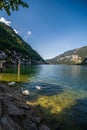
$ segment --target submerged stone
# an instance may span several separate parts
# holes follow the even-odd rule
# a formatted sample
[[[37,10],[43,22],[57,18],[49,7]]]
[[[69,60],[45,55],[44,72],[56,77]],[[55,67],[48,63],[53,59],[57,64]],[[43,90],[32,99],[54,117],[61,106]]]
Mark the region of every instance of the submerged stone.
[[[41,127],[39,127],[39,130],[50,130],[50,128],[45,125],[41,125]]]

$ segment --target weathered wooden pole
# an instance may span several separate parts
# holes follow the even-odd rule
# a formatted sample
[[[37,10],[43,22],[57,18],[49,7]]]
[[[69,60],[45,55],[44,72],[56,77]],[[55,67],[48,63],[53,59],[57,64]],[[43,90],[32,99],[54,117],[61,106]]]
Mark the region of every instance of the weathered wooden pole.
[[[18,75],[20,75],[20,72],[21,64],[19,59],[18,64]]]
[[[0,71],[3,72],[3,62],[1,60],[0,65]]]

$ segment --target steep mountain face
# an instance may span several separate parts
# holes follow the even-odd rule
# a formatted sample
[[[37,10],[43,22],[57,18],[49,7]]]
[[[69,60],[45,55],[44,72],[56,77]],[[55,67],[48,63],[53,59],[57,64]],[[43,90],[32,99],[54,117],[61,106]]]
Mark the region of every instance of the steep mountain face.
[[[46,60],[46,62],[48,62],[54,64],[87,64],[87,46],[82,47],[77,49],[67,51],[60,55],[55,57],[56,58]]]
[[[34,50],[32,49],[30,45],[23,41],[23,39],[18,35],[17,35],[13,29],[7,25],[4,25],[6,24],[0,22],[0,55],[4,55],[5,58],[7,62],[11,62],[16,63],[20,58],[21,62],[25,63],[23,62],[35,63],[33,64],[43,63],[44,61],[40,55]]]

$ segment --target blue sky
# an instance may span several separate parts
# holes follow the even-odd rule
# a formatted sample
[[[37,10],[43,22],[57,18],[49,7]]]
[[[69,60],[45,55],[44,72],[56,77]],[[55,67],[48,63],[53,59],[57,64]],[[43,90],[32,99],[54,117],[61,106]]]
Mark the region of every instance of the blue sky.
[[[6,20],[11,21],[11,26],[17,30],[20,36],[36,50],[38,51],[41,56],[45,59],[52,58],[64,52],[65,51],[70,50],[76,48],[78,48],[82,46],[86,46],[87,44],[87,4],[86,0],[25,0],[29,5],[31,7],[27,8],[29,9],[20,7],[19,11],[15,12],[12,12],[11,16],[9,16],[4,12],[6,11],[0,11],[0,17],[4,17]]]

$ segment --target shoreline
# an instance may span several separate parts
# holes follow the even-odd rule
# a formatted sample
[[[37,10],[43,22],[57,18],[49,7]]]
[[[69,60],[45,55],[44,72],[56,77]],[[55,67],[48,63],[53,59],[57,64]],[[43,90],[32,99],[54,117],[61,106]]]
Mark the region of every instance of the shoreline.
[[[40,119],[42,118],[38,116],[39,114],[38,107],[35,106],[30,102],[23,98],[22,94],[17,93],[13,87],[11,88],[7,85],[4,83],[0,83],[0,130],[49,130],[51,129],[47,127],[42,120],[44,119]]]

